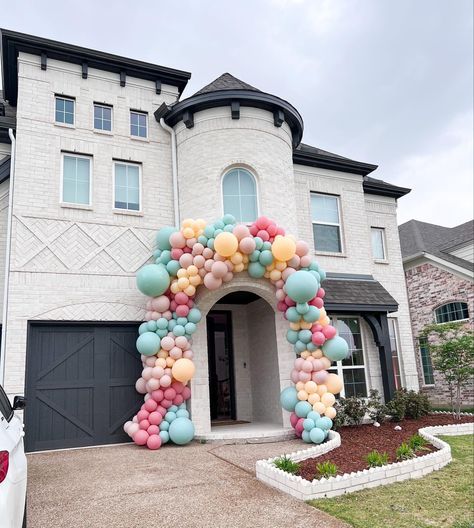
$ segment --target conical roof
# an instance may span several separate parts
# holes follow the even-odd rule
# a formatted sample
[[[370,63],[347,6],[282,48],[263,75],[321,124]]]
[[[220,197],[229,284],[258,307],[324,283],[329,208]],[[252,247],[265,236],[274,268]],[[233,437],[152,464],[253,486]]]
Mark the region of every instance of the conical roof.
[[[218,91],[227,90],[245,90],[250,91],[261,92],[262,91],[226,72],[207,85],[202,88],[192,96]]]

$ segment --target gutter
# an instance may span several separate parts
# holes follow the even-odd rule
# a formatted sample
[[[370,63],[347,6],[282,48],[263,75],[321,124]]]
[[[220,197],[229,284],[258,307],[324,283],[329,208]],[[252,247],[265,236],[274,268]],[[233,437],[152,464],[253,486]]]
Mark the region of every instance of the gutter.
[[[160,117],[159,122],[162,128],[170,134],[171,138],[172,173],[173,193],[174,215],[174,223],[175,227],[179,229],[180,225],[179,200],[178,173],[177,175],[177,156],[176,135],[174,129],[166,124],[163,117]]]
[[[11,143],[10,175],[9,190],[9,201],[7,219],[7,229],[6,248],[5,263],[4,292],[2,318],[1,346],[0,349],[0,382],[3,387],[5,379],[5,363],[6,351],[7,329],[8,304],[9,296],[10,255],[11,255],[12,228],[14,181],[16,155],[16,141],[12,127],[8,131]]]

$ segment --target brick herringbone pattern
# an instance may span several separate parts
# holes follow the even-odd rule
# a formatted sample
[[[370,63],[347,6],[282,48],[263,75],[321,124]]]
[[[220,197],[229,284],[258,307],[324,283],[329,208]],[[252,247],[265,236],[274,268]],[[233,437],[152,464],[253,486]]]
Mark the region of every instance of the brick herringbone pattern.
[[[42,313],[37,314],[31,319],[54,320],[75,320],[88,321],[92,320],[103,321],[143,321],[145,313],[144,309],[139,306],[110,302],[88,302],[90,303],[73,304],[68,306],[64,306]]]

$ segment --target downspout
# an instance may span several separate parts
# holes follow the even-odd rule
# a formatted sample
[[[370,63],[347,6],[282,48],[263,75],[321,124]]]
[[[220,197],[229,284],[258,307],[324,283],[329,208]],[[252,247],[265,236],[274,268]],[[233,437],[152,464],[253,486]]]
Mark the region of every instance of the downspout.
[[[178,173],[177,175],[177,158],[176,135],[174,129],[166,124],[163,117],[161,117],[159,122],[163,129],[169,133],[171,137],[172,172],[173,192],[174,216],[174,225],[179,229],[180,225],[179,202]]]
[[[11,142],[10,176],[9,187],[9,200],[7,216],[7,227],[6,240],[4,288],[3,302],[2,319],[1,345],[0,350],[0,377],[1,385],[4,386],[5,374],[5,356],[6,350],[7,328],[8,305],[9,295],[9,285],[10,265],[11,245],[12,219],[15,166],[16,141],[12,128],[8,131]]]

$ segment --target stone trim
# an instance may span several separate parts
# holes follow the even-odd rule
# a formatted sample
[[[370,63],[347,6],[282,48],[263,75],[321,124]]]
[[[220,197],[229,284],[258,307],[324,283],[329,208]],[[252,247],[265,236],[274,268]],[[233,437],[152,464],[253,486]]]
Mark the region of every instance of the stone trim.
[[[291,475],[275,467],[272,462],[279,457],[256,461],[256,476],[261,481],[301,500],[307,500],[333,497],[364,489],[420,477],[440,469],[452,461],[450,445],[436,437],[440,435],[450,436],[474,433],[474,423],[465,423],[421,428],[418,433],[439,450],[420,457],[375,468],[372,468],[333,477],[310,481],[306,480],[299,476]],[[296,462],[309,458],[322,455],[340,446],[341,442],[340,435],[336,432],[330,430],[328,442],[303,450],[286,455]]]

